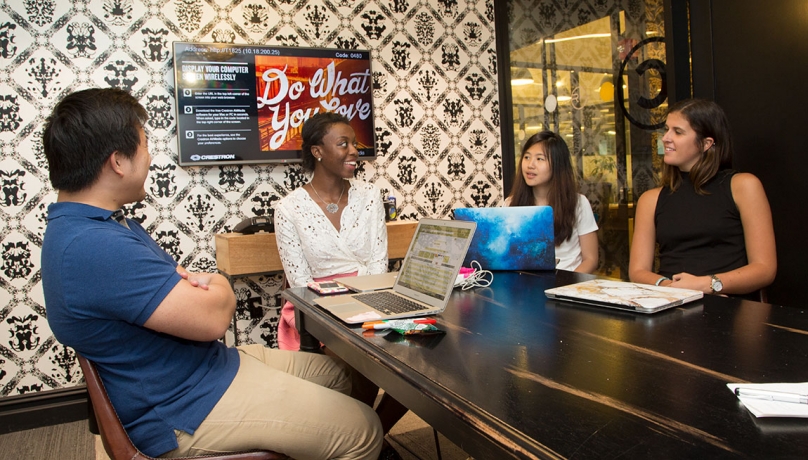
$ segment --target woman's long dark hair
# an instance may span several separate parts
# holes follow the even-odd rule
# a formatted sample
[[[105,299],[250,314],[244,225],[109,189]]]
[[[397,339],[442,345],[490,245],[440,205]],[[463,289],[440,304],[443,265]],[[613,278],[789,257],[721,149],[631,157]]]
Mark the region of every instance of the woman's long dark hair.
[[[554,234],[556,246],[569,239],[575,226],[578,201],[578,187],[572,166],[569,149],[563,139],[556,133],[549,131],[542,131],[530,137],[523,145],[511,192],[509,206],[532,206],[536,204],[532,188],[525,181],[521,164],[527,150],[534,145],[543,143],[552,171],[551,185],[548,197],[549,205],[553,208],[554,220]]]
[[[712,138],[715,143],[706,151],[692,168],[689,174],[695,190],[699,194],[706,194],[702,188],[705,184],[717,174],[719,170],[731,168],[732,158],[732,143],[730,126],[725,113],[715,102],[701,99],[685,99],[670,106],[668,113],[679,113],[686,119],[696,134],[697,147],[702,151],[706,137]],[[666,186],[675,191],[681,183],[681,173],[678,167],[663,163],[661,181],[661,185]]]

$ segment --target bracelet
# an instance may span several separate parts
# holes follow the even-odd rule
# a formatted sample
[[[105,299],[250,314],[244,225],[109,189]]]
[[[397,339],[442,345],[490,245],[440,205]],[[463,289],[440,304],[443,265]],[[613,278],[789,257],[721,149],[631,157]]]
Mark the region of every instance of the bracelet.
[[[670,278],[663,276],[662,276],[655,282],[655,286],[660,286],[661,282],[665,281],[666,280],[670,280]]]

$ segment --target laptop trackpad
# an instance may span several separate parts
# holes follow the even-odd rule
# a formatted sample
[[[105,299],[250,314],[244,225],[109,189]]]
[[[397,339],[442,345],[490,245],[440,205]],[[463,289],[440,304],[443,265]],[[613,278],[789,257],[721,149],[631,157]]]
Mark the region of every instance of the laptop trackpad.
[[[381,319],[381,315],[376,311],[370,307],[366,306],[349,296],[334,296],[336,297],[320,298],[314,301],[336,316],[341,318],[348,323],[356,323]]]

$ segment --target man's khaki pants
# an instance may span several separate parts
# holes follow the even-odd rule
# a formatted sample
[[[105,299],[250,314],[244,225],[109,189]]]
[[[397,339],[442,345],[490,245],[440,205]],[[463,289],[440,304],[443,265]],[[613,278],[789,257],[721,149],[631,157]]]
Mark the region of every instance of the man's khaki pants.
[[[176,430],[179,448],[164,454],[163,458],[262,449],[276,451],[297,460],[316,459],[376,459],[380,453],[383,437],[381,425],[375,412],[365,404],[348,396],[351,390],[351,381],[345,366],[324,355],[272,349],[259,345],[239,346],[240,365],[237,375],[227,391],[193,435]]]

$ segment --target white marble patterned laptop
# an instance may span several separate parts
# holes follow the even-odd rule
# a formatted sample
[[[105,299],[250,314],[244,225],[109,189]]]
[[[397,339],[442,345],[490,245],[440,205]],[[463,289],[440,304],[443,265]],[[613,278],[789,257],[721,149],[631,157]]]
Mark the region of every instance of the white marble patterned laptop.
[[[702,291],[651,285],[604,279],[591,280],[545,290],[545,294],[549,298],[564,301],[644,313],[654,313],[703,298]]]

